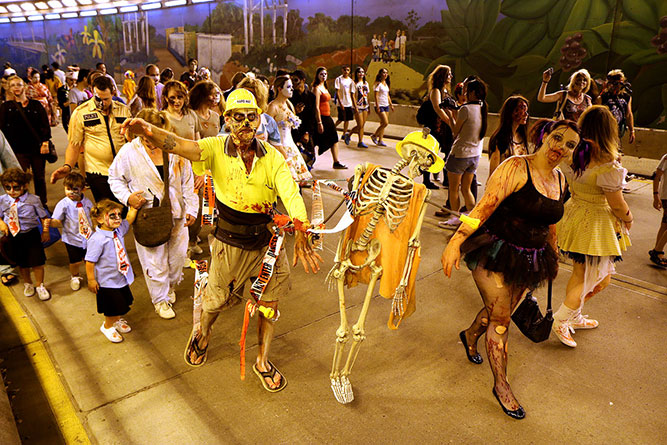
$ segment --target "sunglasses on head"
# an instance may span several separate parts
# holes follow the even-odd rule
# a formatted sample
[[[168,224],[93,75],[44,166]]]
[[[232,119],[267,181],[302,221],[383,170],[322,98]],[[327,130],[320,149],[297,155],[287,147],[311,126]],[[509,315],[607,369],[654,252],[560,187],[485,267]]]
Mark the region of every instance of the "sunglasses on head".
[[[245,113],[235,112],[232,114],[232,118],[237,122],[242,122],[246,119],[251,122],[252,122],[256,120],[258,116],[256,112]]]

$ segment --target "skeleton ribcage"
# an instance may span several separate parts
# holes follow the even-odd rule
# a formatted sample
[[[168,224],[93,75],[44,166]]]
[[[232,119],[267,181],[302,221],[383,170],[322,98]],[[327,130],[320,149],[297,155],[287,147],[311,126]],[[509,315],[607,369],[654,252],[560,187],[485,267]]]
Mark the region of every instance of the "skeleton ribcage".
[[[385,220],[387,225],[391,231],[395,230],[402,221],[405,216],[408,209],[414,186],[414,182],[408,178],[402,175],[393,173],[389,170],[384,168],[377,168],[372,173],[361,189],[359,190],[356,207],[356,214],[361,215],[373,212],[377,206],[381,207],[384,211]]]

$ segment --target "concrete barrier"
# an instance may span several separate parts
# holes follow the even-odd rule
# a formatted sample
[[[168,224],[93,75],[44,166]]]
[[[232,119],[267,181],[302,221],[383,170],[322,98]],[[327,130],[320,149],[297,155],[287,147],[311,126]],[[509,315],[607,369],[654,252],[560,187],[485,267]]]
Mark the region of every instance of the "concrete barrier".
[[[660,159],[667,151],[667,131],[663,130],[643,128],[636,128],[636,141],[631,145],[628,140],[628,134],[625,135],[622,141],[622,147],[625,155],[642,158],[655,159]],[[418,127],[416,116],[419,107],[408,105],[395,105],[395,111],[390,113],[389,118],[390,124],[411,127]],[[499,118],[499,114],[495,113],[489,113],[487,131],[486,137],[490,136],[497,126]],[[373,110],[369,114],[368,120],[374,122],[378,122],[378,116]],[[531,123],[535,122],[538,118],[531,118]]]

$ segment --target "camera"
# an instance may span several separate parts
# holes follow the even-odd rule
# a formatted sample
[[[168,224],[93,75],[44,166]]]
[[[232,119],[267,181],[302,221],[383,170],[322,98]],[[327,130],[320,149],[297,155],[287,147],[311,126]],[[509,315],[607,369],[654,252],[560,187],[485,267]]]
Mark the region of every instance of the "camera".
[[[439,105],[440,108],[444,110],[445,109],[449,109],[458,110],[461,108],[452,97],[445,97],[441,103]]]

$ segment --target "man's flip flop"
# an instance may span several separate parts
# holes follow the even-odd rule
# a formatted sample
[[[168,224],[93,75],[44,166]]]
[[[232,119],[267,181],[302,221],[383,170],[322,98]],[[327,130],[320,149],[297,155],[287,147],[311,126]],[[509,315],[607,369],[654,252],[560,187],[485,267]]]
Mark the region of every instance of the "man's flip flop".
[[[202,348],[199,347],[198,341],[195,337],[195,331],[193,330],[190,335],[184,354],[184,359],[187,364],[193,367],[199,367],[205,364],[207,357],[207,352],[208,344],[206,347]],[[190,356],[194,352],[197,358],[203,357],[203,360],[199,363],[195,364],[190,361]]]
[[[11,286],[17,282],[19,278],[15,275],[10,273],[6,273],[1,275],[1,281],[4,286]]]
[[[259,378],[262,383],[263,387],[269,392],[274,393],[281,391],[287,386],[287,381],[283,374],[268,360],[269,367],[270,365],[270,370],[265,372],[260,372],[256,365],[257,364],[253,364],[253,369],[255,373]],[[276,388],[271,388],[268,382],[264,379],[268,378],[274,380],[275,374],[279,374],[281,377],[280,385]]]

